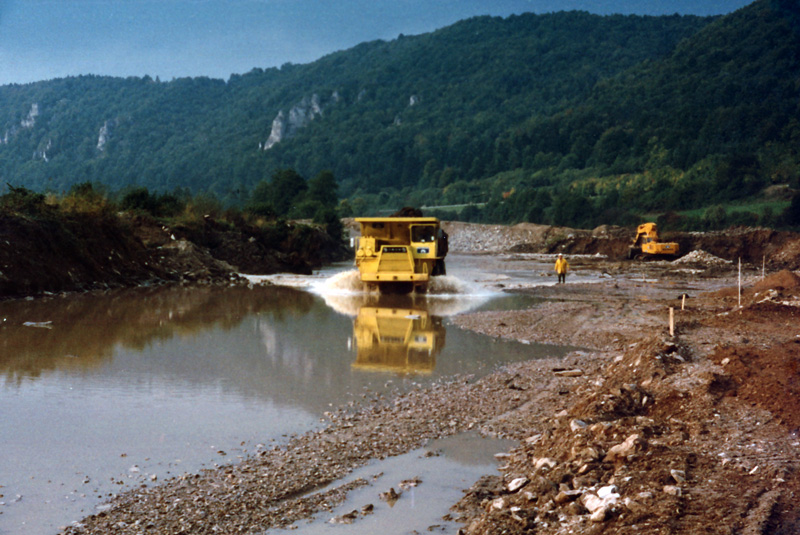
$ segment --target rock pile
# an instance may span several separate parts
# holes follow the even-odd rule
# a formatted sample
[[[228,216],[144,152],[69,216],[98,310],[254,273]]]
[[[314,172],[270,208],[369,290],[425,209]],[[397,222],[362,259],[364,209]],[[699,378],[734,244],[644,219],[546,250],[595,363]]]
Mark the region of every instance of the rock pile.
[[[478,224],[455,222],[448,222],[443,227],[449,235],[449,246],[451,251],[457,253],[502,253],[523,245],[534,246],[543,246],[549,235],[560,232],[560,229],[543,225],[521,224],[515,226]]]
[[[722,259],[703,250],[698,250],[693,251],[682,257],[673,261],[673,264],[700,264],[708,266],[723,266],[731,264],[733,261]]]
[[[502,475],[484,477],[472,487],[455,508],[468,525],[461,531],[465,535],[511,534],[600,533],[693,533],[694,506],[700,506],[707,482],[698,479],[699,466],[705,463],[697,458],[688,442],[705,433],[703,422],[713,418],[704,413],[685,414],[686,401],[670,384],[692,360],[687,349],[670,341],[655,338],[639,344],[618,356],[595,383],[603,385],[598,388],[584,383],[580,399],[503,458],[508,462],[499,469]],[[713,390],[713,377],[707,386],[694,390],[697,397],[706,389]],[[724,524],[727,512],[716,510],[717,521]]]

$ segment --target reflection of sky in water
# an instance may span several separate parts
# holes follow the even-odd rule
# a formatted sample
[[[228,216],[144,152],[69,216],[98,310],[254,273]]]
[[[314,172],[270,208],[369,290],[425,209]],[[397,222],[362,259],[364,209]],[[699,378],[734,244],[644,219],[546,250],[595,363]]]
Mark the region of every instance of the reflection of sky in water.
[[[359,398],[367,390],[375,392],[462,373],[485,373],[498,364],[548,354],[562,354],[564,350],[498,341],[454,328],[447,330],[444,316],[506,299],[433,297],[385,303],[366,295],[345,306],[350,313],[335,312],[320,296],[284,287],[241,288],[149,289],[51,299],[0,303],[0,406],[4,407],[0,438],[6,461],[3,470],[3,533],[46,533],[92,512],[101,499],[121,488],[110,479],[138,485],[154,474],[160,479],[200,469],[204,464],[229,462],[260,444],[314,427],[323,411]],[[409,309],[408,339],[383,327],[369,335],[392,340],[407,355],[430,357],[428,370],[405,366],[389,355],[389,366],[358,368],[357,318],[362,305],[378,311],[383,307]],[[50,322],[47,328],[25,327],[24,322]],[[436,342],[425,347],[426,335]]]

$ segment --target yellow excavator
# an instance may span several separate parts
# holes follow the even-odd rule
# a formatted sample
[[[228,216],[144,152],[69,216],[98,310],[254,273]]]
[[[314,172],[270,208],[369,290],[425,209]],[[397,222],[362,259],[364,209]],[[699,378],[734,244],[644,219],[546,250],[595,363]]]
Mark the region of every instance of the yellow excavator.
[[[679,244],[675,242],[663,242],[659,241],[658,231],[656,223],[648,222],[638,226],[636,235],[629,249],[628,259],[649,259],[666,258],[664,259],[676,258],[680,252]]]

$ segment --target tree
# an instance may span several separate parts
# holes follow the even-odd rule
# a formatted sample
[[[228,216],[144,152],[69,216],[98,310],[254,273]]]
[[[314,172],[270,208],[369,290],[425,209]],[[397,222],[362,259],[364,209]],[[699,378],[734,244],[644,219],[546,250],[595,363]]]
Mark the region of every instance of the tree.
[[[323,206],[327,208],[331,208],[336,206],[338,202],[338,185],[331,171],[326,170],[320,172],[317,176],[308,181],[308,190],[306,195],[307,199],[318,202]]]
[[[348,199],[344,199],[339,203],[337,211],[340,217],[348,218],[349,217],[353,217],[353,207]]]
[[[138,187],[126,193],[120,202],[120,207],[124,210],[137,210],[147,212],[151,214],[155,214],[157,207],[157,200],[154,194],[153,196],[146,187]]]
[[[180,199],[177,194],[163,194],[159,195],[151,193],[144,187],[140,187],[131,190],[125,194],[120,202],[120,207],[124,210],[130,210],[146,212],[156,216],[165,216],[170,217],[178,214],[185,208],[185,202]]]
[[[573,226],[580,227],[582,224],[591,222],[593,218],[593,207],[589,200],[570,188],[561,188],[554,193],[553,200],[553,223],[560,226]]]
[[[783,221],[785,225],[793,227],[800,227],[800,193],[795,193],[789,206],[784,211],[782,215]]]
[[[271,217],[275,217],[275,209],[272,203],[272,191],[271,184],[266,180],[261,180],[254,188],[250,195],[247,205],[246,210],[251,213],[262,216]]]
[[[723,205],[713,205],[705,210],[702,217],[702,221],[706,228],[710,230],[723,228],[727,220],[727,214]]]
[[[277,170],[272,176],[271,187],[271,203],[275,210],[278,216],[282,216],[288,214],[293,204],[297,203],[308,188],[308,185],[302,176],[292,169]]]
[[[315,215],[313,221],[317,224],[323,225],[327,234],[333,238],[339,240],[343,237],[344,227],[335,209],[329,207],[325,207],[319,209]]]
[[[8,192],[0,197],[0,208],[10,212],[16,212],[34,216],[39,215],[47,209],[44,195],[39,193],[34,192],[24,187],[17,187],[7,184]]]

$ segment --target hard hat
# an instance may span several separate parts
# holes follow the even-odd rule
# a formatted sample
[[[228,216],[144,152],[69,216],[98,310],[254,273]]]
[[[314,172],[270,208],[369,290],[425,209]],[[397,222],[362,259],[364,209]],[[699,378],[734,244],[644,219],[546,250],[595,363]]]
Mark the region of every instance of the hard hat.
[[[561,253],[559,253],[558,256],[561,257],[564,255]]]

